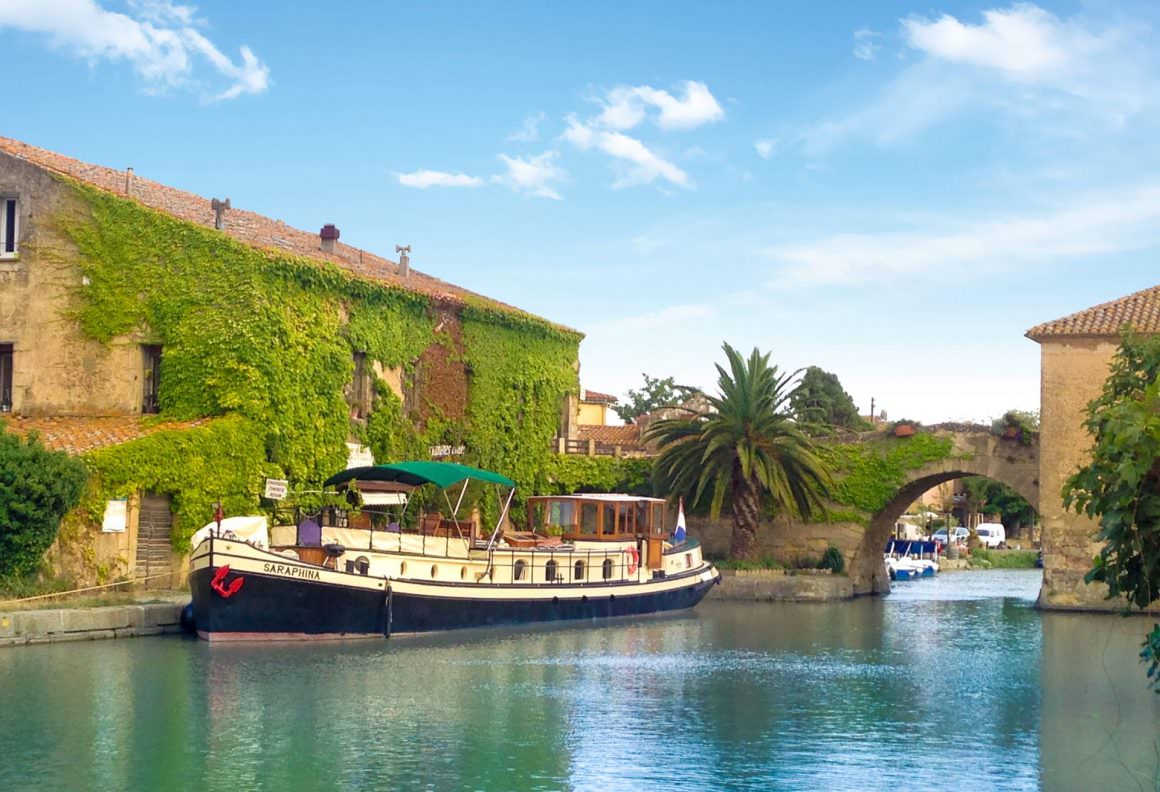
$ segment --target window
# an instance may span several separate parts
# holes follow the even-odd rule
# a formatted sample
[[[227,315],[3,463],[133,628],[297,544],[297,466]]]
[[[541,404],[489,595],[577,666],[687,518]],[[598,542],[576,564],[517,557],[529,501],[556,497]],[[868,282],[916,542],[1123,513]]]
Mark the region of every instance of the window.
[[[351,418],[357,420],[364,420],[369,416],[372,400],[372,382],[366,352],[356,351],[351,355],[354,369],[352,379],[347,390],[347,399]]]
[[[612,560],[607,558],[603,561],[602,568],[602,573],[604,581],[612,578],[613,564]]]
[[[516,582],[522,580],[525,572],[526,564],[523,560],[517,560],[514,565],[513,578]]]
[[[556,560],[549,560],[545,567],[545,580],[549,582],[556,582],[558,566]]]
[[[576,561],[574,568],[574,578],[579,581],[584,579],[585,570],[584,561]]]
[[[18,252],[19,215],[18,210],[18,201],[14,198],[0,198],[0,258],[15,257]]]
[[[597,504],[591,503],[581,502],[581,534],[588,536],[593,536],[597,535],[598,529],[598,517]]]
[[[159,413],[160,409],[159,402],[159,387],[161,368],[161,359],[162,347],[158,345],[142,345],[143,371],[143,390],[142,413],[152,414]]]
[[[0,344],[0,412],[10,412],[12,408],[13,370],[13,344]]]

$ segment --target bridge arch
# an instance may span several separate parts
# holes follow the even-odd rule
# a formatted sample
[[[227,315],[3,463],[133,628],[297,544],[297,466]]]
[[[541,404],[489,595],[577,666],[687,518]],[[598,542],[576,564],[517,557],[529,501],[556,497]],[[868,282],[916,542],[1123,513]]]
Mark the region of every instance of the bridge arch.
[[[855,593],[886,593],[890,586],[883,562],[883,550],[897,522],[908,506],[924,492],[944,482],[968,476],[982,476],[1009,486],[1039,512],[1038,437],[1033,437],[1027,445],[1000,438],[985,432],[957,432],[953,435],[954,451],[951,457],[929,463],[908,473],[905,481],[884,507],[871,517],[860,546],[849,563]]]

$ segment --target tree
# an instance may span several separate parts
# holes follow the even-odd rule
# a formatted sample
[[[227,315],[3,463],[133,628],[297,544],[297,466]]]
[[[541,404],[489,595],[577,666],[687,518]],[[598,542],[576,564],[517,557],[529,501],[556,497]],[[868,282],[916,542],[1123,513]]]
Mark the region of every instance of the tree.
[[[44,553],[55,539],[61,517],[78,502],[86,480],[86,472],[82,463],[64,453],[47,450],[34,434],[25,440],[4,431],[0,424],[0,577],[29,575],[37,570]]]
[[[730,370],[717,366],[720,394],[709,398],[710,410],[690,417],[660,420],[647,429],[647,439],[656,439],[661,450],[654,464],[654,479],[660,491],[685,494],[693,507],[708,501],[711,516],[717,517],[728,494],[733,520],[731,556],[750,561],[758,554],[757,529],[765,504],[779,511],[793,510],[805,520],[824,509],[823,500],[830,492],[830,474],[811,442],[793,418],[790,405],[796,373],[782,374],[755,348],[747,361],[727,343],[723,345]]]
[[[791,406],[794,414],[810,434],[824,433],[836,427],[853,430],[864,428],[865,422],[860,416],[853,399],[843,388],[837,376],[816,366],[809,366],[791,397]]]
[[[661,379],[653,378],[646,374],[642,374],[644,381],[644,388],[639,391],[629,389],[628,394],[628,403],[623,405],[614,405],[613,409],[621,419],[630,423],[639,416],[662,407],[676,406],[693,395],[700,393],[699,389],[691,386],[677,385],[673,377]]]
[[[1160,380],[1160,335],[1145,339],[1126,333],[1113,361],[1109,377],[1100,396],[1089,404],[1085,426],[1094,437],[1091,462],[1073,475],[1064,487],[1064,505],[1099,521],[1098,537],[1104,544],[1085,580],[1106,583],[1109,598],[1124,596],[1130,604],[1143,609],[1160,598]],[[1155,684],[1160,676],[1160,625],[1156,626],[1145,642],[1141,657],[1150,663],[1148,674]]]
[[[1010,530],[1022,525],[1029,525],[1034,522],[1036,514],[1034,508],[1012,488],[995,480],[979,476],[970,476],[963,479],[964,486],[970,500],[968,511],[977,509],[986,513],[998,513],[1003,524]]]

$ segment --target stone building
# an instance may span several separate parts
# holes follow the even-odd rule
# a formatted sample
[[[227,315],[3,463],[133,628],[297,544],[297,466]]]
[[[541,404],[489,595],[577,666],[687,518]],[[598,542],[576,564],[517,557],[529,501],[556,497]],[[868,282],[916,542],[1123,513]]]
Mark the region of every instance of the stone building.
[[[340,242],[340,229],[327,222],[314,234],[233,206],[227,198],[205,198],[122,171],[83,162],[0,136],[0,419],[9,432],[37,432],[46,445],[86,457],[108,502],[104,527],[78,517],[67,531],[80,545],[70,572],[80,580],[135,575],[142,568],[180,568],[168,550],[212,515],[211,500],[220,495],[230,511],[257,505],[262,476],[319,480],[347,458],[345,443],[376,443],[413,452],[431,445],[467,446],[477,463],[531,470],[551,447],[566,396],[576,393],[580,333],[410,268],[406,249],[397,262]],[[173,439],[172,447],[204,451],[204,482],[189,482],[187,469],[163,470],[160,434]],[[138,473],[127,460],[110,457],[106,450],[132,447],[135,459],[154,460],[155,469]],[[410,424],[404,431],[371,412],[383,402]],[[515,425],[516,438],[495,439]]]
[[[1141,334],[1160,334],[1160,285],[1033,327],[1025,335],[1041,345],[1040,477],[1040,510],[1045,571],[1040,601],[1043,606],[1061,608],[1106,608],[1114,606],[1105,599],[1106,589],[1102,584],[1085,584],[1083,578],[1100,546],[1093,538],[1099,526],[1092,520],[1064,509],[1061,493],[1067,478],[1090,459],[1091,437],[1083,426],[1088,403],[1100,394],[1125,326]]]

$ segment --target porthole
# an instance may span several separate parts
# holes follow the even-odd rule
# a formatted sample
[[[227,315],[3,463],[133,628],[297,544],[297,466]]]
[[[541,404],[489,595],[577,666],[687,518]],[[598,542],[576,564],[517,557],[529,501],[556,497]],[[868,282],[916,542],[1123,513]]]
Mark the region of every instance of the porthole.
[[[354,566],[358,573],[364,576],[368,575],[370,564],[369,559],[365,556],[360,556],[354,561]]]
[[[612,578],[613,563],[611,559],[605,559],[602,565],[603,579],[608,580]]]
[[[461,580],[465,580],[467,577],[467,569],[464,565],[464,567],[461,567]]]
[[[516,582],[522,580],[525,572],[526,564],[523,560],[516,560],[513,569],[513,578]]]
[[[405,575],[407,571],[407,561],[406,563],[405,561],[401,563],[400,568],[400,575]]]
[[[549,560],[545,566],[545,580],[549,582],[555,582],[557,575],[558,563],[554,560]]]
[[[430,575],[432,579],[436,578],[438,573],[438,565],[433,564],[430,571]]]
[[[584,565],[584,561],[577,561],[574,566],[574,576],[575,580],[583,580],[585,571]]]

